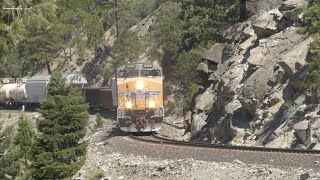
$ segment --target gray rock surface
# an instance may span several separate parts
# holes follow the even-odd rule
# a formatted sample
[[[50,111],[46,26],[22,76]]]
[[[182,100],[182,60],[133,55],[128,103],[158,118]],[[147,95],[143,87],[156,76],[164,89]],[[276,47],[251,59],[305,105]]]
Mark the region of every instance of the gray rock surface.
[[[309,54],[309,44],[313,40],[295,32],[302,21],[301,16],[301,9],[309,3],[305,0],[288,0],[286,1],[257,1],[256,3],[266,3],[270,6],[254,16],[249,20],[230,27],[224,32],[224,38],[230,44],[215,44],[202,58],[203,62],[208,64],[208,72],[206,76],[208,80],[204,82],[204,87],[210,87],[210,94],[214,96],[214,101],[207,102],[208,91],[199,92],[195,98],[195,106],[193,110],[191,123],[194,127],[191,140],[218,143],[227,143],[295,148],[300,147],[304,148],[320,143],[320,137],[318,123],[317,109],[313,111],[314,107],[307,105],[309,96],[303,93],[302,81],[305,76],[307,70],[304,66]],[[308,128],[302,128],[296,123],[308,121],[312,126]],[[227,56],[221,47],[232,47]],[[214,64],[216,69],[210,71],[209,61]],[[226,59],[220,57],[227,57]]]
[[[311,141],[311,130],[309,126],[309,122],[307,121],[303,121],[301,122],[300,122],[294,125],[293,128],[295,130],[295,134],[296,134],[298,139],[306,146],[310,145]]]
[[[283,2],[279,8],[279,11],[283,13],[283,16],[292,21],[295,22],[296,25],[298,25],[300,24],[302,19],[301,18],[300,14],[302,13],[304,7],[306,7],[309,3],[309,1],[307,0],[287,0]]]
[[[278,26],[279,25],[278,23],[282,18],[283,15],[282,14],[279,10],[275,9],[268,12],[266,12],[252,22],[252,26],[255,33],[256,35],[257,33],[258,37],[267,37],[276,33],[279,31]]]

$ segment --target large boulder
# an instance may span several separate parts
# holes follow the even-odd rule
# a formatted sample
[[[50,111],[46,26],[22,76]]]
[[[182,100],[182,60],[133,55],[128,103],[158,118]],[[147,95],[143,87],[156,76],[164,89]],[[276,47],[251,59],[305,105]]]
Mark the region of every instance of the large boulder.
[[[278,32],[279,32],[278,26],[280,21],[281,20],[283,15],[282,14],[278,9],[275,9],[268,12],[263,13],[263,14],[252,22],[252,26],[254,30],[255,34],[259,35],[257,36],[263,38],[265,37],[268,37]]]
[[[208,117],[208,111],[213,108],[214,103],[216,99],[216,97],[212,89],[212,86],[211,86],[202,94],[198,95],[195,99],[195,105],[192,117],[191,128],[191,133],[193,134],[200,130],[206,123],[206,121]]]
[[[301,18],[300,14],[302,13],[303,9],[303,8],[307,6],[309,2],[308,0],[285,0],[278,9],[283,15],[283,16],[292,21],[297,25],[301,22]]]
[[[248,58],[248,62],[253,65],[256,66],[262,66],[279,61],[279,59],[280,55],[285,54],[292,50],[295,46],[305,40],[304,36],[296,33],[296,29],[294,28],[289,28],[287,29],[270,37],[266,39],[261,39],[260,38],[258,47],[255,48],[250,51],[250,57]]]
[[[199,63],[196,70],[198,73],[203,79],[207,79],[209,77],[209,73],[208,64],[204,62],[200,62],[202,63]]]
[[[234,25],[225,30],[222,35],[225,41],[230,43],[231,42],[238,42],[242,40],[244,38],[246,38],[246,36],[244,36],[244,30],[250,25],[248,24],[242,23],[238,23]]]
[[[311,38],[308,39],[298,44],[291,49],[291,51],[288,51],[280,56],[279,59],[279,65],[285,70],[286,74],[290,76],[295,74],[299,68],[300,68],[305,65],[306,60],[309,50],[309,45],[311,41]]]
[[[214,127],[210,128],[209,133],[210,131],[211,137],[212,144],[213,143],[224,143],[228,142],[233,139],[236,135],[236,131],[232,125],[232,122],[230,118],[226,117],[222,117],[216,124]]]
[[[202,129],[205,124],[206,126],[206,121],[208,117],[205,112],[200,113],[194,114],[193,114],[192,118],[191,129],[191,134],[193,135]]]
[[[222,64],[221,63],[224,59],[224,53],[225,45],[220,43],[215,43],[211,48],[207,50],[201,58],[203,60],[204,60],[208,61],[208,65],[210,70],[215,71],[217,68],[218,64]]]
[[[282,4],[283,0],[255,0],[253,1],[247,1],[247,9],[248,11],[253,13],[258,14],[262,12],[269,11],[278,7]]]
[[[220,79],[223,83],[225,88],[225,95],[228,97],[233,97],[234,95],[239,93],[240,89],[242,86],[240,82],[244,77],[245,75],[245,71],[247,70],[248,66],[247,64],[241,64],[239,63],[243,60],[241,56],[236,56],[233,61],[226,61],[225,63],[233,62],[229,68],[229,70],[224,72],[221,76]]]
[[[309,146],[311,142],[311,129],[309,125],[309,122],[305,120],[303,121],[302,121],[298,123],[297,123],[292,127],[294,128],[296,137],[306,146]]]
[[[203,111],[207,111],[211,109],[213,106],[214,101],[215,103],[215,95],[210,86],[204,93],[200,95],[195,98],[195,112]]]

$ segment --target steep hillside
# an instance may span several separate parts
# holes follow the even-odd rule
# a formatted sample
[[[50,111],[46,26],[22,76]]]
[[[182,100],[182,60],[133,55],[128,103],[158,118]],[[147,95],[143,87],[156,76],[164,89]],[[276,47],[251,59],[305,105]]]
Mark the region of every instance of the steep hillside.
[[[320,107],[316,105],[309,105],[310,95],[303,90],[301,81],[306,73],[305,63],[309,53],[309,45],[312,39],[297,33],[297,28],[303,24],[302,14],[302,8],[307,6],[308,0],[288,0],[280,3],[276,8],[261,13],[242,23],[236,24],[224,32],[225,43],[215,44],[207,51],[197,69],[202,78],[203,86],[198,92],[192,110],[186,120],[191,123],[192,141],[203,141],[215,143],[225,143],[295,148],[300,147],[307,147],[319,149]]]

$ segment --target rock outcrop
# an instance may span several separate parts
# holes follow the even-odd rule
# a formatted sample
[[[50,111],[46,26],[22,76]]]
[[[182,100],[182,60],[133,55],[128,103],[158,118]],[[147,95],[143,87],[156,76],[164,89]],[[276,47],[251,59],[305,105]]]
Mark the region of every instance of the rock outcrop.
[[[254,145],[267,145],[285,136],[291,138],[288,147],[301,147],[316,146],[320,141],[320,137],[315,130],[319,129],[318,125],[320,121],[316,113],[319,108],[306,104],[308,100],[308,94],[304,94],[301,82],[306,73],[305,63],[309,53],[309,45],[312,39],[297,33],[297,26],[301,26],[303,19],[301,18],[302,8],[309,4],[307,0],[288,0],[276,3],[277,7],[261,12],[259,16],[254,17],[245,22],[230,27],[224,32],[225,44],[215,44],[205,53],[197,70],[204,81],[204,89],[195,98],[195,107],[192,111],[191,129],[193,141],[203,141],[217,143],[248,143]]]

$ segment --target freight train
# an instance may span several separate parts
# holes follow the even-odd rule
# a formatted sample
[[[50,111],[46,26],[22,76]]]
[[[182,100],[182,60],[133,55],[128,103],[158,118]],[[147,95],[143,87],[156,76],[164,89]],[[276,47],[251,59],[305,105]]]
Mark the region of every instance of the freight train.
[[[82,76],[77,74],[66,75],[66,79],[68,83],[75,85],[81,90],[90,108],[104,110],[116,110],[117,114],[117,119],[120,129],[127,132],[148,132],[157,131],[161,128],[164,115],[163,98],[163,80],[162,69],[159,65],[150,63],[129,63],[118,68],[111,82],[111,87],[84,87],[87,83],[86,79]],[[5,108],[12,107],[20,107],[24,106],[31,107],[37,106],[40,102],[48,97],[47,90],[47,86],[51,76],[42,76],[28,79],[21,79],[11,82],[11,80],[7,79],[2,80],[2,84],[0,86],[0,106]]]

